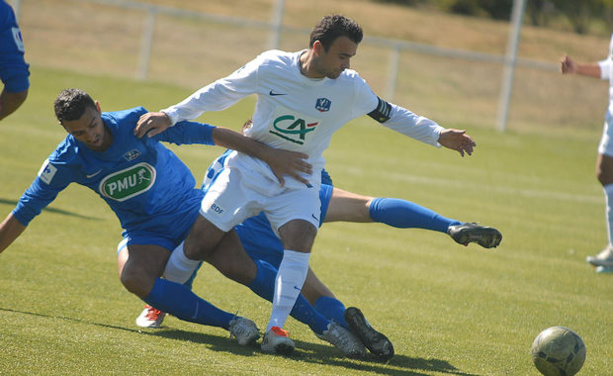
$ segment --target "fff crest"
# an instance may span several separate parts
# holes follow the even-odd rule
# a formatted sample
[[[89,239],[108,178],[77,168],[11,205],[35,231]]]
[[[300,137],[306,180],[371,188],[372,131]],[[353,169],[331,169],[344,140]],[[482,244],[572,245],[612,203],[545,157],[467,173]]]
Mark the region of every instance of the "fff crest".
[[[318,98],[316,102],[315,108],[319,111],[322,112],[326,112],[330,110],[331,102],[329,99],[325,98]]]
[[[124,159],[128,161],[131,161],[137,158],[141,155],[141,152],[137,149],[132,149],[124,154]]]

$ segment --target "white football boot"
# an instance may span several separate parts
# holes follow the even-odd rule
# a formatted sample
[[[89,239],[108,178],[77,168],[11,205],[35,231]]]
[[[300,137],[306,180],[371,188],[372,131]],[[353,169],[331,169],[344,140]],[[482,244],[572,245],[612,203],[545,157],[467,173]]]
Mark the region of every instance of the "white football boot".
[[[264,336],[263,341],[261,347],[263,352],[274,353],[284,355],[288,355],[292,353],[295,349],[295,345],[293,341],[289,338],[289,333],[286,331],[274,325]]]
[[[141,313],[136,320],[137,326],[144,328],[160,328],[165,317],[166,313],[156,309],[149,305],[146,305]]]

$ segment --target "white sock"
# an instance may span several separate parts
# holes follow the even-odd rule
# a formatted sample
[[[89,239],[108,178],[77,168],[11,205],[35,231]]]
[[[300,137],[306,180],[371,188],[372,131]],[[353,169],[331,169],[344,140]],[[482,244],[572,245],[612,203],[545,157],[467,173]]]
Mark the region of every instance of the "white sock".
[[[604,187],[605,198],[606,210],[606,217],[608,236],[609,246],[611,246],[613,238],[613,184],[609,184]]]
[[[181,244],[174,249],[166,265],[163,277],[170,281],[183,284],[189,280],[201,261],[197,260],[192,260],[186,257],[183,249],[184,243],[183,241]]]
[[[307,275],[309,264],[310,253],[299,252],[290,250],[284,250],[283,258],[278,271],[275,283],[275,292],[270,320],[266,328],[267,333],[274,325],[282,329],[299,295]]]

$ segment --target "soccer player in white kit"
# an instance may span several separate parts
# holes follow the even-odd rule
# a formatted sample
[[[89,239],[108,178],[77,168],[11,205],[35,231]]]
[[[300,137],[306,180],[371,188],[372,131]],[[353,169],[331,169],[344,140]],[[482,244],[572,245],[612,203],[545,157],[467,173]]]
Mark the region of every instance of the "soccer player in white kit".
[[[284,245],[284,256],[278,271],[271,315],[262,344],[262,351],[289,354],[296,348],[283,326],[302,288],[308,269],[308,261],[319,223],[319,190],[324,159],[322,153],[328,147],[332,134],[351,120],[367,114],[385,126],[415,139],[434,146],[443,146],[470,155],[476,143],[463,131],[443,128],[433,121],[380,99],[349,65],[363,36],[362,28],[356,23],[342,15],[325,16],[311,31],[309,49],[296,52],[266,51],[230,75],[202,88],[181,102],[159,112],[142,115],[135,132],[154,135],[181,120],[197,118],[206,111],[223,110],[249,95],[257,95],[252,127],[245,131],[246,135],[270,146],[305,153],[313,167],[313,174],[303,174],[302,178],[277,180],[265,164],[242,153],[234,152],[228,158],[227,166],[213,183],[202,202],[200,214],[185,243],[183,252],[174,252],[166,267],[188,268],[208,257],[225,233],[246,219],[264,211]]]
[[[564,56],[561,60],[561,70],[563,74],[578,74],[605,80],[609,80],[609,104],[605,116],[602,136],[599,144],[596,171],[597,178],[602,185],[605,193],[606,215],[608,238],[608,245],[599,253],[595,256],[587,256],[587,262],[597,267],[597,272],[606,273],[613,273],[613,34],[609,46],[608,56],[604,60],[594,63],[578,63],[568,56]]]

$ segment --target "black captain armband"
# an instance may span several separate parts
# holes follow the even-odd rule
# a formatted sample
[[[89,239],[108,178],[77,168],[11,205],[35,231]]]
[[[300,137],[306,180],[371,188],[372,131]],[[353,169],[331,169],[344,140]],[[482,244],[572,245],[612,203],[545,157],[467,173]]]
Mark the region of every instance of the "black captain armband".
[[[385,101],[378,97],[378,104],[375,110],[369,113],[368,112],[368,116],[381,123],[383,123],[390,119],[390,115],[392,107],[389,103]]]

